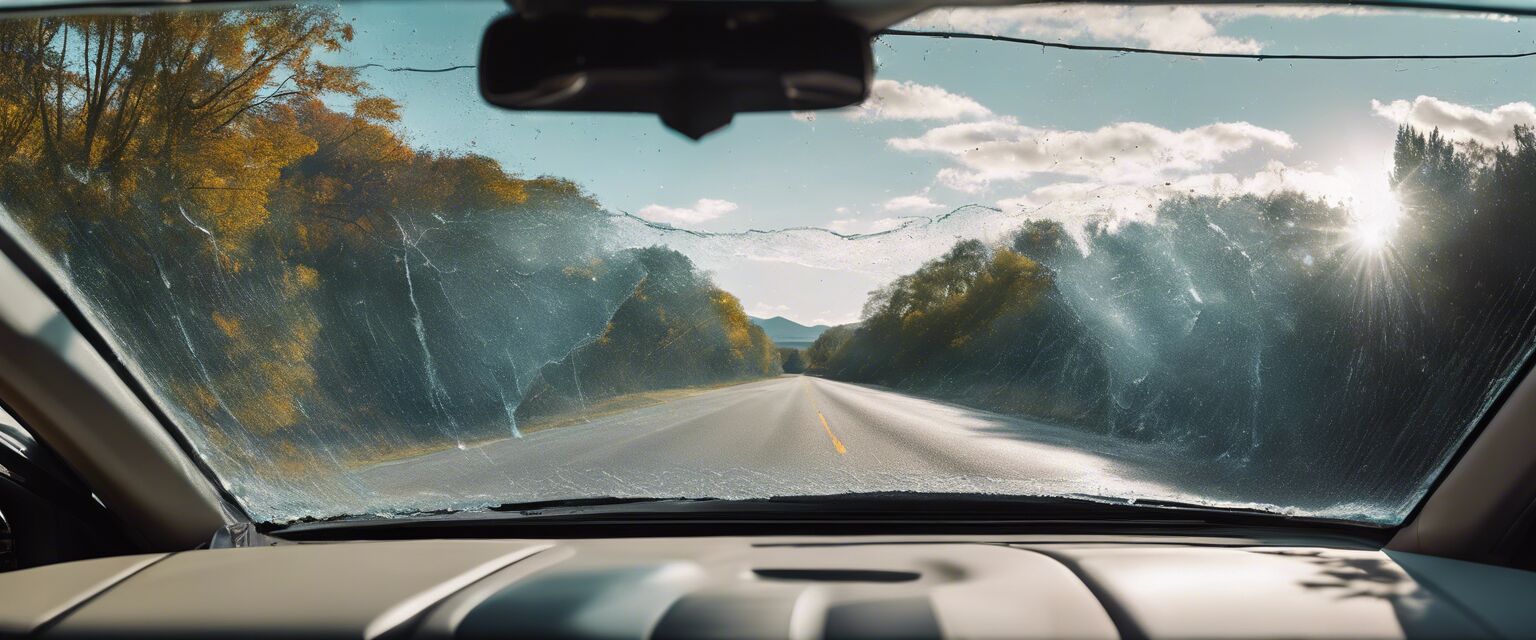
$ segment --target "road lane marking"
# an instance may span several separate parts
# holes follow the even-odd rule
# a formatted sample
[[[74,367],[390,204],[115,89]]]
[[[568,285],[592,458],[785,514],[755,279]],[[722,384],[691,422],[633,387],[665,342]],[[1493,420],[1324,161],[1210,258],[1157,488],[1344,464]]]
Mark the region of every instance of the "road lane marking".
[[[846,455],[846,447],[836,436],[831,430],[829,425],[823,414],[818,409],[817,414],[827,434],[831,440],[838,454],[841,455]]]
[[[827,435],[830,439],[836,451],[840,455],[846,455],[847,448],[843,443],[833,432],[830,428],[828,421],[819,409],[819,406],[810,392],[810,384],[805,382],[802,373],[801,388],[803,393],[817,415]]]

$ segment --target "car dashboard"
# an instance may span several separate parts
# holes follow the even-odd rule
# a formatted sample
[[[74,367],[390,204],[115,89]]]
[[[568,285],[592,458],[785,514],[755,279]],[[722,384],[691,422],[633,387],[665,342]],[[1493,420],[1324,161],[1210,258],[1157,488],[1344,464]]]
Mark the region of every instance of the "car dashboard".
[[[931,537],[644,538],[577,540],[434,540],[300,543],[101,558],[0,574],[0,633],[49,637],[569,638],[972,638],[1413,637],[1522,636],[1536,630],[1536,618],[1524,596],[1536,592],[1534,573],[1334,542],[1321,546],[1275,544],[1250,538],[1188,537],[1130,539],[1111,536],[993,538]]]

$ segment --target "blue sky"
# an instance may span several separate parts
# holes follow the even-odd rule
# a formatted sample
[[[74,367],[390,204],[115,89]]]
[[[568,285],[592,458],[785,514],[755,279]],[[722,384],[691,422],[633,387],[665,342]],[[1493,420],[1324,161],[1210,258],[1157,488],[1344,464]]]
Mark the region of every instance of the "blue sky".
[[[653,116],[532,114],[498,111],[479,101],[471,70],[440,75],[368,72],[367,80],[402,104],[401,130],[418,146],[480,152],[525,175],[557,175],[579,182],[607,207],[673,225],[725,235],[703,239],[638,227],[619,232],[618,244],[665,243],[690,255],[757,315],[784,315],[805,323],[855,321],[867,292],[967,236],[995,239],[1029,216],[1120,224],[1149,220],[1157,202],[1174,191],[1223,194],[1295,189],[1359,206],[1362,216],[1386,216],[1384,161],[1398,122],[1441,127],[1458,139],[1498,143],[1514,124],[1536,122],[1536,60],[1325,62],[1237,61],[1075,52],[997,43],[890,37],[877,43],[877,96],[863,108],[841,112],[749,115],[698,143],[663,128]],[[1222,7],[1038,8],[940,11],[920,17],[911,26],[990,32],[1073,42],[1265,53],[1456,53],[1536,50],[1531,23],[1481,16],[1288,7],[1246,13]],[[505,6],[498,1],[431,4],[363,3],[341,8],[358,32],[344,62],[429,67],[474,63],[482,26]],[[738,235],[730,232],[817,226],[847,235],[899,228],[883,235],[850,238],[819,232]],[[1001,214],[972,209],[934,223],[927,220],[969,203],[1001,208]]]

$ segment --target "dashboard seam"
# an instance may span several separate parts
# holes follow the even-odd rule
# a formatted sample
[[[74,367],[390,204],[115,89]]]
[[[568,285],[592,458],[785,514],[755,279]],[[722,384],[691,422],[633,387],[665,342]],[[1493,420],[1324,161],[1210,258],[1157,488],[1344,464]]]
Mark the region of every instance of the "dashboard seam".
[[[43,634],[106,593],[161,562],[180,553],[171,551],[124,573],[111,582],[92,592],[32,629],[29,635],[35,636]]]
[[[1127,610],[1095,579],[1085,571],[1071,558],[1054,552],[1037,548],[1027,548],[1013,547],[1020,551],[1033,552],[1057,562],[1073,574],[1090,592],[1107,614],[1122,639],[1127,640],[1145,640],[1149,637]]]

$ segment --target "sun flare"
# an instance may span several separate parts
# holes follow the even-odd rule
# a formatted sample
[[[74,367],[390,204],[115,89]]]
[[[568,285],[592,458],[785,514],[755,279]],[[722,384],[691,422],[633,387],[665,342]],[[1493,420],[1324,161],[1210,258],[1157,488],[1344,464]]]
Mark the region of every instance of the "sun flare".
[[[1391,242],[1392,230],[1390,226],[1382,221],[1371,219],[1359,219],[1351,226],[1350,233],[1354,242],[1362,248],[1371,251],[1378,251],[1383,249]]]
[[[1402,216],[1402,208],[1395,194],[1386,184],[1375,184],[1367,183],[1355,192],[1349,207],[1351,219],[1347,231],[1350,241],[1363,251],[1380,252],[1391,246],[1399,229]]]

